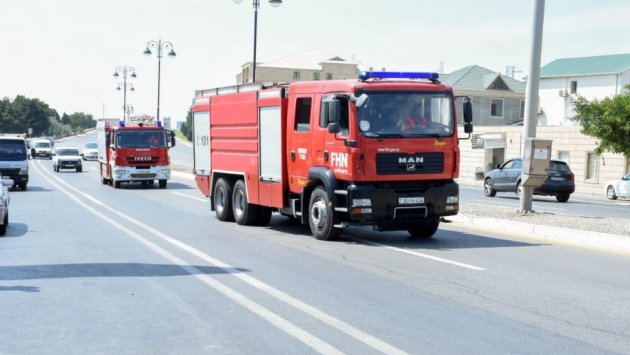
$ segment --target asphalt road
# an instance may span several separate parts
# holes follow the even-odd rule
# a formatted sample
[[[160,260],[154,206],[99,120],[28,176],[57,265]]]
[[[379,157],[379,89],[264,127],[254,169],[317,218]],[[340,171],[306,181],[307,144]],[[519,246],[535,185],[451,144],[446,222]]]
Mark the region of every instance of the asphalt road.
[[[340,353],[361,354],[386,353],[493,354],[579,354],[630,353],[630,273],[630,256],[552,244],[499,233],[488,233],[445,224],[430,241],[409,241],[404,232],[378,233],[367,229],[349,228],[338,242],[320,242],[311,237],[308,229],[275,215],[268,227],[246,227],[217,221],[191,179],[175,177],[165,189],[125,183],[120,190],[100,183],[95,162],[87,162],[83,174],[67,170],[54,174],[49,160],[32,160],[29,190],[12,192],[11,223],[6,236],[0,239],[0,354],[82,354],[89,353],[128,354]]]

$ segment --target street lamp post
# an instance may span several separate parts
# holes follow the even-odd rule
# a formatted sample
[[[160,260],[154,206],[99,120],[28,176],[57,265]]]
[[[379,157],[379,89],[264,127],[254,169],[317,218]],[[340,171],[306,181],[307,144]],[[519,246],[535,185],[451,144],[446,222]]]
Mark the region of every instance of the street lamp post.
[[[260,5],[260,0],[253,0],[254,16],[254,40],[253,51],[252,74],[252,82],[255,83],[256,81],[256,59],[257,37],[257,17],[258,9]],[[274,7],[278,7],[282,4],[282,0],[268,0],[269,4]],[[234,3],[238,4],[242,3],[243,0],[233,0]]]
[[[143,54],[148,57],[152,54],[151,49],[157,50],[158,68],[157,105],[157,110],[156,119],[158,123],[160,119],[160,76],[162,52],[163,49],[169,50],[168,55],[170,58],[174,58],[177,55],[173,49],[173,44],[168,41],[163,41],[160,39],[157,41],[152,40],[147,43],[147,46]]]
[[[135,90],[131,82],[127,83],[128,75],[130,79],[128,80],[134,79],[137,77],[135,72],[135,68],[131,67],[123,66],[118,66],[115,70],[113,77],[118,79],[122,74],[123,81],[118,83],[117,91],[123,90],[123,121],[127,122],[127,106],[126,99],[127,91],[133,91]]]

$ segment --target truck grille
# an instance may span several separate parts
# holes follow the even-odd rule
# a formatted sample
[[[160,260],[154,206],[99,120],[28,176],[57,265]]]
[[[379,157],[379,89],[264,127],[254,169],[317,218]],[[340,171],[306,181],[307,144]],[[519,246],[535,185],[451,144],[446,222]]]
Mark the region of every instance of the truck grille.
[[[444,166],[444,154],[440,152],[435,153],[422,153],[412,154],[390,153],[381,153],[376,155],[376,164],[377,174],[382,175],[393,175],[426,174],[439,173],[443,172]]]
[[[159,161],[159,157],[155,156],[136,156],[132,157],[127,157],[128,164],[133,166],[136,165],[154,165]]]
[[[0,169],[0,175],[3,176],[14,176],[19,174],[20,169],[10,168],[11,169],[4,168],[6,169]]]
[[[133,173],[135,174],[130,174],[131,176],[131,178],[145,178],[149,179],[151,178],[155,178],[156,174],[154,173]]]

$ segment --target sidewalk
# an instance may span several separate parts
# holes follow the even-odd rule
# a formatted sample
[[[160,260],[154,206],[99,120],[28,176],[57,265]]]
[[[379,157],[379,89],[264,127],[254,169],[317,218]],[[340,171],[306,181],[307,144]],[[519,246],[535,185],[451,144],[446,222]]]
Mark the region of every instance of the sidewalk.
[[[580,185],[576,185],[575,191],[571,196],[593,197],[600,198],[607,198],[603,189],[593,187],[593,188]],[[479,180],[472,178],[465,178],[461,177],[455,180],[459,185],[469,187],[474,187],[483,188],[483,180]]]

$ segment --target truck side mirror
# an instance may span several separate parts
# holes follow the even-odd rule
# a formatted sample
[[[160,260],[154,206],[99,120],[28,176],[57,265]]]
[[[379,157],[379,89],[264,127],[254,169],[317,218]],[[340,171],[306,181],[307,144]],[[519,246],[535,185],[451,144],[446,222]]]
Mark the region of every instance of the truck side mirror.
[[[471,129],[472,127],[473,114],[472,111],[472,105],[470,101],[465,101],[463,104],[463,108],[464,122],[469,123],[471,123]],[[472,128],[471,131],[472,133]]]
[[[467,133],[472,133],[473,131],[473,127],[472,123],[467,122],[465,123],[464,124],[464,132]]]
[[[340,112],[340,102],[337,100],[333,100],[329,102],[328,103],[328,123],[335,123],[339,122]]]
[[[176,141],[175,134],[173,131],[168,131],[169,136],[171,145],[169,146],[174,147],[176,145]]]
[[[334,123],[329,123],[327,127],[328,128],[328,132],[332,134],[336,134],[341,132],[341,127],[339,123],[337,122],[332,122]]]

